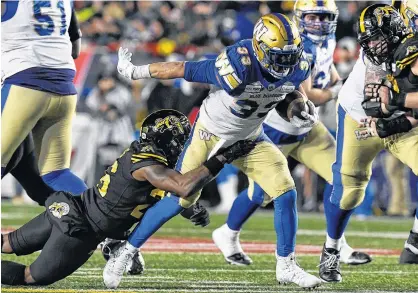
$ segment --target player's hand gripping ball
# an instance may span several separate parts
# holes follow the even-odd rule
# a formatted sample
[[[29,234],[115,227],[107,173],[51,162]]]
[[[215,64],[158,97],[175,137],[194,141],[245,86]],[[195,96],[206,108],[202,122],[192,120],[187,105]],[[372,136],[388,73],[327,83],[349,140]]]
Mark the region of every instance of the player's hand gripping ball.
[[[318,116],[315,110],[314,104],[303,94],[296,90],[286,95],[285,99],[279,102],[275,109],[280,116],[285,120],[300,128],[311,127],[318,121]]]

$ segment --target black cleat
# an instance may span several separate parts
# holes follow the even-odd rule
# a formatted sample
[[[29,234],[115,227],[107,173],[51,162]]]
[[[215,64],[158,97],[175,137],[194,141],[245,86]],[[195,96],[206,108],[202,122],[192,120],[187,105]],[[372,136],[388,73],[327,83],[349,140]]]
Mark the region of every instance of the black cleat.
[[[323,281],[328,282],[342,282],[342,276],[340,270],[340,252],[335,249],[330,248],[326,248],[324,244],[320,260],[319,271],[319,276]]]
[[[237,253],[230,256],[224,258],[229,264],[238,265],[248,265],[252,264],[252,260],[246,255],[243,253]]]
[[[411,231],[409,236],[406,242],[403,250],[401,254],[399,263],[402,264],[418,264],[418,233],[415,233]]]

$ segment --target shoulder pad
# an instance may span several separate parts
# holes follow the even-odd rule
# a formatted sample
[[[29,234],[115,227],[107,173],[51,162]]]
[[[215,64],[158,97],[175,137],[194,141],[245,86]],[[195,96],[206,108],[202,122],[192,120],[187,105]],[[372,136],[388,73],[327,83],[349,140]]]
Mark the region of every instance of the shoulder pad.
[[[165,165],[168,165],[168,161],[163,152],[152,144],[147,142],[140,142],[137,146],[136,150],[132,152],[131,158],[131,162],[133,163],[137,163],[142,161],[146,161],[153,160]]]
[[[394,60],[397,69],[402,70],[407,66],[411,64],[414,60],[415,61],[418,56],[418,34],[416,33],[414,34],[410,34],[403,39],[394,54]]]

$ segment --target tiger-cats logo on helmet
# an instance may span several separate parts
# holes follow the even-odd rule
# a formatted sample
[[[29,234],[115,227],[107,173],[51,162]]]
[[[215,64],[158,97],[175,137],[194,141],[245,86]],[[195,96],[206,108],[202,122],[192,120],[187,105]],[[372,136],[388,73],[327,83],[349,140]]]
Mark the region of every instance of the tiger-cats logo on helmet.
[[[168,116],[164,118],[160,118],[156,119],[155,124],[152,129],[156,132],[164,133],[167,129],[168,130],[172,131],[174,135],[177,135],[176,131],[179,130],[180,134],[184,134],[185,132],[182,124],[179,118],[175,116],[171,115]]]
[[[384,6],[386,7],[379,7],[374,10],[373,13],[376,17],[377,23],[380,28],[383,24],[383,17],[391,16],[390,15],[390,14],[393,10],[393,8],[389,6]]]
[[[70,210],[70,208],[68,204],[64,202],[58,202],[60,203],[55,202],[48,207],[48,208],[54,217],[61,219],[61,217],[68,214]]]

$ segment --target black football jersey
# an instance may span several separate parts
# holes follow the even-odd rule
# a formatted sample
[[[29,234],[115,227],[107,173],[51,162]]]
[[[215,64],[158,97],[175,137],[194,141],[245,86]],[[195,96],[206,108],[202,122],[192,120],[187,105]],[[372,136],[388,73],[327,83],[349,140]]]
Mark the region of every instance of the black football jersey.
[[[113,238],[118,238],[135,223],[139,221],[147,209],[165,196],[165,192],[156,188],[146,181],[139,181],[133,178],[132,173],[136,170],[148,166],[157,164],[168,165],[167,160],[163,154],[150,144],[135,142],[139,151],[134,151],[132,147],[124,151],[122,155],[106,170],[104,175],[96,186],[87,190],[83,193],[82,197],[87,217],[93,229],[102,236]]]
[[[416,33],[414,34],[410,34],[403,39],[401,43],[396,50],[393,57],[394,59],[392,65],[392,74],[388,76],[389,80],[393,85],[394,90],[398,92],[400,91],[408,93],[411,92],[416,92],[418,89],[418,76],[414,75],[411,70],[411,66],[418,57],[418,34]]]

